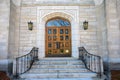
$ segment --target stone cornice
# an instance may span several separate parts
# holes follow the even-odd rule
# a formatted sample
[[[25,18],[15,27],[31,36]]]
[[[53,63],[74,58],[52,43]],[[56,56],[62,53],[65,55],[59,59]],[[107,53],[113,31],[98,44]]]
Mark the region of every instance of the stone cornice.
[[[20,3],[22,3],[22,6],[88,6],[93,5],[91,6],[96,5],[97,6],[102,4],[104,0],[18,0],[20,1],[16,0],[12,0],[13,2],[16,6],[20,6]]]
[[[86,5],[90,6],[91,4],[91,6],[95,5],[93,0],[64,0],[66,1],[60,0],[50,0],[52,1],[48,0],[37,0],[33,2],[26,2],[28,1],[24,2],[26,1],[22,2],[22,6],[80,6],[82,5],[85,6],[83,5],[87,6]]]

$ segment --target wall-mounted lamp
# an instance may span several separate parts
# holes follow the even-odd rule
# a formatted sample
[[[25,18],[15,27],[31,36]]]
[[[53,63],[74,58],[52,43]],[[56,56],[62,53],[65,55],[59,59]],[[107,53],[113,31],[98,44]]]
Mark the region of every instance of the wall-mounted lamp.
[[[89,29],[88,28],[88,21],[84,21],[83,24],[84,31],[85,30]]]
[[[33,22],[29,21],[31,22],[28,22],[28,29],[31,30],[33,29]]]

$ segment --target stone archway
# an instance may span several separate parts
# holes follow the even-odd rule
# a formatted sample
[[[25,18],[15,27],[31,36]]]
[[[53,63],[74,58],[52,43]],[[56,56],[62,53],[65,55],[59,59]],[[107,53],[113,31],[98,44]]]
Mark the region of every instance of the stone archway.
[[[70,15],[62,12],[53,12],[53,13],[50,13],[44,16],[43,16],[43,18],[42,18],[42,23],[44,23],[44,27],[45,27],[45,25],[46,23],[49,19],[55,18],[55,17],[60,17],[70,21],[71,22],[73,20],[72,17]],[[45,51],[46,49],[44,49],[44,56],[45,56]],[[44,45],[45,45],[46,42],[44,41]],[[71,52],[71,54],[73,53]],[[44,28],[45,31],[45,28]],[[44,34],[44,35],[46,35]],[[73,51],[71,50],[71,51]],[[45,37],[44,38],[45,38]],[[44,46],[45,47],[45,46]],[[72,48],[71,49],[72,49]]]
[[[49,7],[49,10],[47,6],[45,10],[45,7],[43,10],[43,7],[38,7],[37,12],[38,10],[37,15],[37,43],[36,43],[38,48],[40,49],[39,52],[39,58],[44,58],[45,56],[45,25],[46,21],[52,18],[57,17],[61,17],[66,19],[70,21],[71,23],[71,37],[72,35],[71,39],[72,45],[71,50],[72,48],[71,57],[78,57],[78,50],[79,44],[78,46],[79,42],[80,44],[78,35],[79,33],[79,28],[78,30],[79,24],[79,20],[78,16],[79,12],[78,12],[79,10],[78,9],[80,8],[76,7],[69,7],[68,9],[68,6],[65,10],[65,7],[60,6],[59,8],[57,7],[54,8],[54,9],[51,7]],[[78,39],[75,38],[77,37]]]

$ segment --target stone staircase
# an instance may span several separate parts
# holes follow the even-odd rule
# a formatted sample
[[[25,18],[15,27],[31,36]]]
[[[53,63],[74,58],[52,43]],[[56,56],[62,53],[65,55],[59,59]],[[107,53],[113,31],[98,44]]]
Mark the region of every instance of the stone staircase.
[[[38,60],[40,61],[35,62],[30,70],[24,74],[20,75],[21,78],[25,80],[104,80],[102,79],[97,78],[97,74],[92,72],[91,72],[85,68],[84,63],[80,60],[73,58],[46,58],[42,59]]]

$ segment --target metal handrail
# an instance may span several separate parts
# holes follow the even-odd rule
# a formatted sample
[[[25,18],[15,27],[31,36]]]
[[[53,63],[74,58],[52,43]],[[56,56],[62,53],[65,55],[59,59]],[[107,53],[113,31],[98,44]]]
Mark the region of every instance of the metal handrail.
[[[24,73],[31,69],[32,66],[36,59],[37,61],[38,59],[38,48],[34,47],[33,47],[31,51],[29,51],[31,52],[27,54],[20,57],[17,57],[16,60],[16,75],[15,73],[16,78],[20,76],[19,75]]]
[[[81,59],[85,65],[86,68],[91,71],[97,73],[99,77],[101,77],[103,73],[103,65],[101,57],[93,54],[88,53],[86,49],[83,47],[79,47],[79,59]]]

